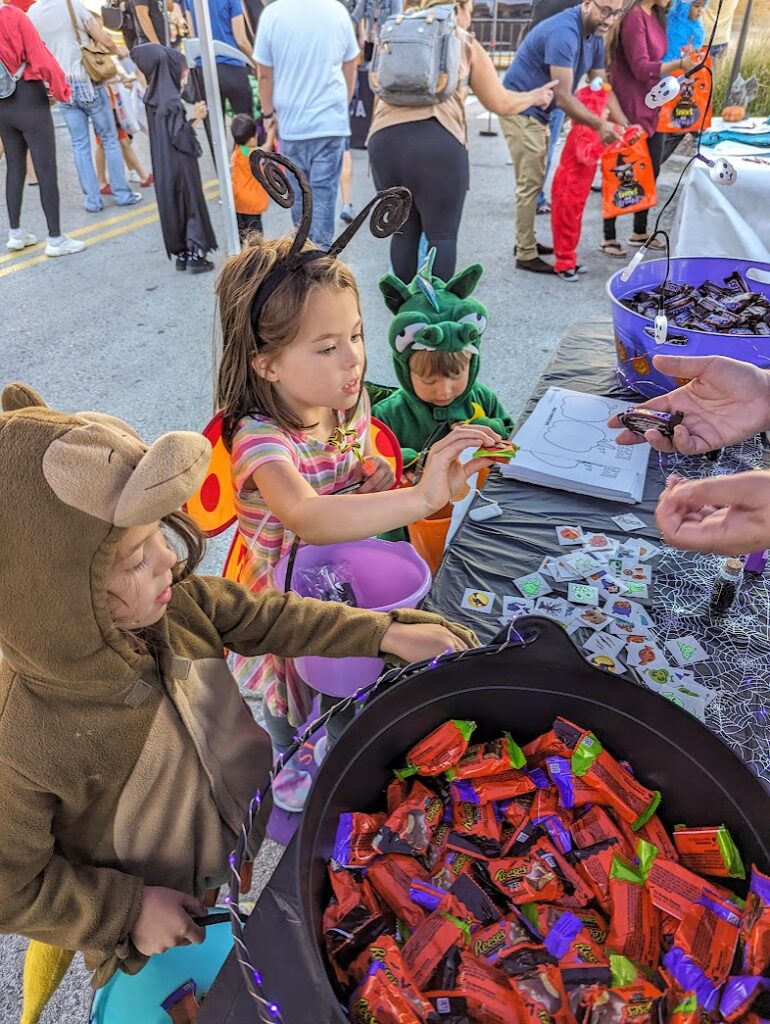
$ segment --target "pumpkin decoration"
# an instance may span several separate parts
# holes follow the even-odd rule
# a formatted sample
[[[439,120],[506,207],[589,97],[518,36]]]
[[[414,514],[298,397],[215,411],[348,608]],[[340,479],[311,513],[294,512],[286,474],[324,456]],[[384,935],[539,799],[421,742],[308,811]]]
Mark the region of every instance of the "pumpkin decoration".
[[[746,108],[741,105],[732,105],[730,106],[725,106],[722,111],[722,118],[724,122],[729,123],[739,122],[745,119],[746,115]]]

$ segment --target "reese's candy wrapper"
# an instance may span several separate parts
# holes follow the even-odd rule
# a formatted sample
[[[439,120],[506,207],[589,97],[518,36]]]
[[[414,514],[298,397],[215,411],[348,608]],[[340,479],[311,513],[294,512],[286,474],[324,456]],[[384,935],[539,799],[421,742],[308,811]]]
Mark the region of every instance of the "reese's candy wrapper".
[[[586,1000],[590,1010],[587,1024],[656,1024],[660,1019],[660,1008],[665,997],[663,993],[649,981],[640,981],[634,984],[620,988],[606,989],[597,988]]]
[[[388,929],[389,924],[381,911],[375,895],[366,881],[359,882],[348,871],[329,871],[336,900],[327,906],[322,919],[322,929],[325,945],[337,977],[343,985],[349,981],[349,975],[356,977],[350,966],[368,946]]]
[[[565,854],[569,853],[572,848],[572,842],[570,833],[568,829],[557,815],[547,815],[542,817],[533,817],[532,823],[545,831],[553,844],[560,853]]]
[[[470,929],[467,923],[451,915],[436,911],[425,919],[414,931],[402,949],[403,960],[420,990],[424,989],[434,973],[438,965],[450,949],[458,945],[467,945],[471,938]]]
[[[656,848],[644,840],[640,840],[637,846],[637,859],[653,903],[661,911],[682,920],[692,906],[704,896],[729,902],[731,895],[728,891],[703,879],[682,865],[660,857]]]
[[[460,875],[471,870],[473,858],[466,853],[450,850],[436,866],[431,877],[432,882],[443,889],[449,890]]]
[[[503,821],[503,825],[510,825],[514,832],[517,833],[521,830],[530,817],[531,805],[531,801],[524,799],[516,798],[499,802],[499,810],[502,814]]]
[[[493,965],[501,956],[505,956],[527,944],[532,942],[532,935],[530,931],[517,916],[512,915],[473,932],[468,947],[469,951],[475,956]]]
[[[473,857],[487,859],[499,856],[501,848],[501,827],[492,804],[475,804],[464,801],[453,805],[454,827],[447,838],[447,845],[449,849],[466,853]]]
[[[463,720],[450,720],[432,732],[408,752],[406,758],[407,764],[405,768],[397,771],[396,776],[402,779],[414,774],[428,776],[436,776],[445,772],[459,762],[468,747],[469,740],[476,726],[474,722]]]
[[[560,970],[556,965],[545,963],[524,975],[509,979],[519,1007],[519,1013],[515,1020],[521,1024],[573,1024],[573,1020],[569,1007],[569,1002]]]
[[[544,903],[531,903],[524,906],[521,911],[522,915],[531,925],[537,935],[544,939],[548,935],[554,924],[565,912],[564,908]],[[595,910],[591,908],[580,908],[569,911],[581,921],[583,927],[595,943],[602,945],[606,943],[609,927],[606,920]]]
[[[756,974],[765,973],[770,965],[770,877],[759,871],[756,866],[752,866],[751,880],[749,892],[741,921],[741,935],[743,947],[743,971],[748,974]]]
[[[426,866],[429,871],[433,871],[442,860],[446,854],[448,850],[447,844],[449,835],[452,830],[452,823],[451,816],[448,821],[445,816],[436,827],[428,850],[423,859]]]
[[[531,741],[522,748],[529,767],[544,767],[547,757],[558,756],[567,758],[571,757],[572,749],[568,744],[562,730],[558,729],[558,720],[552,729]]]
[[[558,900],[564,896],[565,888],[557,870],[557,855],[551,843],[547,839],[543,838],[528,845],[526,851],[520,855],[502,859],[490,860],[487,867],[492,883],[516,905],[537,901],[550,902]]]
[[[409,780],[397,778],[392,779],[388,785],[386,793],[387,812],[388,816],[392,815],[397,808],[405,801],[410,791],[410,785]]]
[[[576,775],[583,777],[588,784],[605,798],[602,802],[606,802],[636,831],[654,814],[661,800],[660,792],[647,789],[612,757],[592,734],[585,734],[580,740],[572,755],[571,762]]]
[[[382,901],[402,920],[411,928],[415,928],[423,919],[426,913],[410,897],[410,888],[414,880],[429,881],[425,870],[415,858],[397,854],[391,854],[376,859],[368,867],[366,877]]]
[[[721,825],[708,827],[674,827],[673,840],[681,863],[687,868],[698,873],[707,875],[745,879],[746,875],[740,854],[726,827]]]
[[[489,776],[461,779],[451,782],[450,787],[451,797],[454,802],[486,803],[502,801],[524,795],[536,789],[535,783],[525,772],[515,769]]]
[[[412,786],[406,799],[381,826],[380,830],[373,841],[375,850],[383,854],[396,853],[412,856],[421,856],[427,852],[435,831],[441,821],[444,811],[444,805],[441,799],[417,779]]]
[[[459,761],[447,771],[447,778],[451,780],[460,780],[502,774],[514,769],[522,769],[526,764],[526,759],[522,750],[515,742],[509,733],[505,732],[501,738],[469,746]]]
[[[612,838],[581,849],[574,850],[573,856],[577,872],[591,888],[599,905],[606,911],[611,910],[610,887],[610,872],[614,856],[619,852],[617,840]]]
[[[607,945],[612,950],[651,967],[657,966],[659,955],[659,914],[652,902],[641,873],[616,855],[613,860],[610,872],[610,899],[612,910]]]
[[[375,837],[384,824],[385,816],[381,814],[371,815],[360,813],[342,813],[339,818],[334,847],[333,859],[344,868],[362,868],[377,856],[377,850],[374,845]]]
[[[576,846],[582,848],[590,847],[598,843],[613,839],[617,842],[618,847],[617,852],[628,860],[633,860],[636,842],[635,834],[629,831],[629,836],[634,836],[633,842],[629,842],[615,820],[605,809],[597,805],[592,805],[574,819],[571,829],[571,835]]]
[[[632,844],[642,839],[656,846],[660,856],[675,862],[679,860],[677,851],[668,832],[657,814],[653,814],[643,825],[628,834],[634,838]]]
[[[719,1007],[720,1016],[729,1022],[737,1021],[745,1016],[763,992],[770,992],[770,978],[758,976],[736,976],[728,979],[722,991]]]
[[[550,785],[546,788],[538,787],[533,794],[530,816],[534,819],[542,819],[553,815],[564,816],[566,820],[570,820],[571,812],[561,806],[558,792],[555,787]]]
[[[609,960],[598,943],[594,941],[583,925],[582,921],[573,913],[568,911],[561,914],[555,921],[545,938],[545,948],[558,960],[562,978],[567,989],[580,985],[609,984],[610,980]]]
[[[470,873],[464,873],[453,884],[450,891],[471,918],[474,924],[481,925],[489,925],[499,920],[501,916],[500,910],[481,886],[474,879]]]
[[[465,995],[471,1015],[471,1019],[478,1024],[509,1024],[516,1020],[517,1004],[510,986],[500,978],[496,971],[477,958],[468,953],[462,953],[458,974],[458,988]]]
[[[375,961],[359,987],[352,996],[349,1007],[349,1018],[353,1024],[426,1024],[432,1011],[430,1004],[414,988],[414,992],[427,1009],[420,1009],[410,1000],[406,991],[390,976],[390,972],[383,961]]]

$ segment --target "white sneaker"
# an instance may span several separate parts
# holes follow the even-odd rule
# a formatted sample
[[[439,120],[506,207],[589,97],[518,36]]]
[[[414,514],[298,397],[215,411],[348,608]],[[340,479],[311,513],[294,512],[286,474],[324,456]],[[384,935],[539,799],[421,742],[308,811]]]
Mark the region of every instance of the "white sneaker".
[[[63,235],[61,240],[57,245],[47,240],[45,251],[45,255],[49,257],[59,257],[78,253],[84,250],[86,246],[83,242],[69,238]]]
[[[37,244],[38,240],[36,236],[23,231],[20,235],[9,235],[6,248],[12,251],[20,251],[27,247]]]
[[[141,179],[138,173],[134,170],[129,170],[127,177],[128,181],[140,183]]]

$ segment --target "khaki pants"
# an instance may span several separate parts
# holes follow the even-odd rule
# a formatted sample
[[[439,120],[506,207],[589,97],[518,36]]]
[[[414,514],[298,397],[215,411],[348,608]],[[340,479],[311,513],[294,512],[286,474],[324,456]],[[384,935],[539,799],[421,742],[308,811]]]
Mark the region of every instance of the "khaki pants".
[[[529,260],[538,257],[535,230],[535,221],[538,195],[544,184],[549,135],[549,127],[533,117],[519,114],[499,118],[512,159],[516,177],[516,255],[519,260]]]

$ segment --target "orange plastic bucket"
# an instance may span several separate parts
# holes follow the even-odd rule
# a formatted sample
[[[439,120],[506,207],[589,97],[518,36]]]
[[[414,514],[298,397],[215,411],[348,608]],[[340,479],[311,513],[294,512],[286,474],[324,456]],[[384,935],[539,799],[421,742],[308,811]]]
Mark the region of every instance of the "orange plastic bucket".
[[[409,525],[408,530],[410,541],[418,553],[427,563],[434,575],[443,557],[444,547],[452,516],[452,504],[447,504],[441,509],[425,519],[419,520]]]

